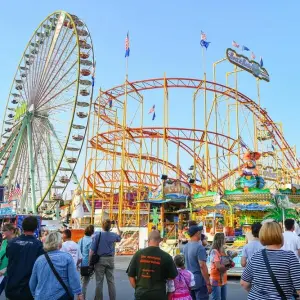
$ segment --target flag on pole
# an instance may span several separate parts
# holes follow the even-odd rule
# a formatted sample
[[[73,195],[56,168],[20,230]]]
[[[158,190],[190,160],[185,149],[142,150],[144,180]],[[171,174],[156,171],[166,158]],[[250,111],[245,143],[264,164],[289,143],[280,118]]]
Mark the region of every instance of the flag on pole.
[[[130,44],[129,37],[129,33],[128,31],[125,39],[125,58],[128,57],[129,57],[130,53]]]
[[[149,111],[148,115],[149,114],[153,114],[152,118],[152,122],[156,117],[155,110],[155,105],[153,105]]]
[[[92,68],[92,73],[91,71],[92,77],[92,87],[94,87],[95,79],[95,72],[96,62],[95,62]]]
[[[256,57],[254,53],[252,51],[251,54],[251,59],[254,60],[255,60]]]
[[[241,137],[240,135],[239,137],[239,141],[242,148],[244,148],[248,149],[248,147],[245,143]]]
[[[260,59],[260,66],[263,67],[263,60],[261,56]]]
[[[155,112],[155,105],[153,105],[149,111],[149,115],[150,114]]]
[[[242,47],[242,51],[250,51],[250,50],[247,46],[243,45]]]
[[[275,150],[275,144],[274,140],[272,140],[271,145],[271,146],[273,150],[274,152]]]
[[[16,186],[11,189],[8,196],[8,202],[11,202],[13,200],[17,200],[21,197],[22,193],[19,183],[17,183]]]
[[[201,46],[206,48],[207,49],[210,43],[211,42],[207,42],[206,39],[207,39],[206,34],[202,31],[201,30],[201,35],[200,44]]]
[[[232,46],[238,48],[240,47],[240,45],[234,41],[232,41]]]

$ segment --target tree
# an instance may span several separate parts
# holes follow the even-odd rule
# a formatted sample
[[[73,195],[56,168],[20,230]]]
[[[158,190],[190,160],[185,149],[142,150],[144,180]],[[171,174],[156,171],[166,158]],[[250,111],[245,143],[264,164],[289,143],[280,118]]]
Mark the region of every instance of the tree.
[[[273,207],[269,209],[267,215],[263,218],[266,219],[272,219],[276,221],[281,222],[283,221],[283,211],[284,213],[284,218],[287,219],[296,219],[298,218],[297,213],[294,209],[286,208],[281,208],[279,204],[279,199],[275,197],[270,202]]]

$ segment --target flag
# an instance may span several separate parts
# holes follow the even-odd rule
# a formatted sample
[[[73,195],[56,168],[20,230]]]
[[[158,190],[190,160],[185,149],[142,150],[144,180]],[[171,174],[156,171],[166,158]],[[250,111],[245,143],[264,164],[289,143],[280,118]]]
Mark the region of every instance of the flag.
[[[112,108],[112,98],[110,98],[109,101],[109,107]]]
[[[95,79],[95,73],[96,61],[94,65],[93,64],[91,75],[92,73],[92,87],[94,87]]]
[[[155,105],[153,105],[149,111],[149,115],[150,114],[155,112]]]
[[[261,56],[260,59],[260,66],[263,67],[263,60]]]
[[[156,116],[155,112],[154,112],[152,117],[152,121],[155,120]]]
[[[242,51],[250,51],[250,49],[246,46],[243,45],[242,47]]]
[[[234,41],[232,41],[232,46],[238,48],[240,47],[240,45]]]
[[[19,183],[17,183],[15,187],[11,189],[11,191],[9,193],[8,198],[8,202],[10,202],[10,201],[19,199],[21,197],[22,193]]]
[[[254,60],[255,60],[256,57],[254,53],[252,51],[251,54],[251,59]]]
[[[125,58],[128,57],[129,57],[130,53],[130,45],[129,36],[129,32],[127,32],[127,35],[125,39]]]
[[[206,35],[202,30],[201,33],[201,37],[200,44],[201,46],[206,48],[207,49],[210,43],[211,42],[207,42],[206,39],[207,39]]]
[[[242,136],[239,136],[239,140],[240,144],[242,147],[242,148],[246,148],[247,150],[248,147],[244,142],[241,137]]]
[[[201,40],[206,41],[206,37],[207,38],[205,33],[202,31],[201,32]]]
[[[273,150],[274,152],[275,150],[275,144],[274,140],[272,140],[271,145],[271,146]]]

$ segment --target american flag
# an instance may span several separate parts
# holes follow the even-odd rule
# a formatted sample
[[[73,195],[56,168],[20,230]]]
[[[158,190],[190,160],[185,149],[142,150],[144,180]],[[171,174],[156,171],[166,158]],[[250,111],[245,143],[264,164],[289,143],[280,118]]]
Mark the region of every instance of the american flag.
[[[16,186],[11,189],[8,196],[8,202],[9,202],[13,200],[18,200],[22,195],[22,191],[20,187],[19,183],[17,183]]]
[[[251,59],[254,60],[255,60],[256,57],[254,53],[252,51],[251,54]]]
[[[129,37],[129,33],[128,31],[125,39],[125,57],[129,57],[130,53],[130,44]]]
[[[238,48],[240,47],[240,45],[234,41],[232,41],[232,46]]]
[[[153,105],[149,111],[149,115],[150,114],[155,112],[155,105]]]
[[[201,32],[201,40],[206,41],[207,38],[205,33],[202,31]]]

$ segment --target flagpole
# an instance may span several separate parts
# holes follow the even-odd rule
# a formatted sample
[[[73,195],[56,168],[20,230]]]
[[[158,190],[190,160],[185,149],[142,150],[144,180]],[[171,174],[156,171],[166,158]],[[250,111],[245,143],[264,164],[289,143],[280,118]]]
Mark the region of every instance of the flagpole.
[[[204,49],[204,47],[202,47],[202,54],[203,64],[204,82],[204,118],[205,122],[204,126],[205,132],[205,170],[206,175],[205,184],[205,189],[207,193],[208,191],[208,165],[209,161],[208,156],[208,146],[207,127],[207,102],[206,83],[206,55]]]

